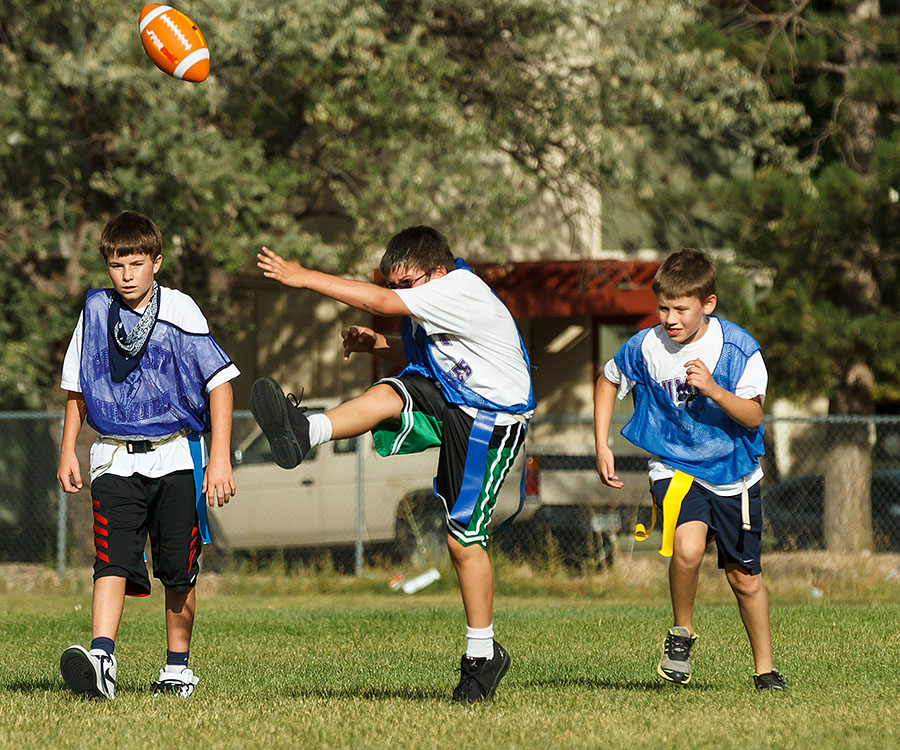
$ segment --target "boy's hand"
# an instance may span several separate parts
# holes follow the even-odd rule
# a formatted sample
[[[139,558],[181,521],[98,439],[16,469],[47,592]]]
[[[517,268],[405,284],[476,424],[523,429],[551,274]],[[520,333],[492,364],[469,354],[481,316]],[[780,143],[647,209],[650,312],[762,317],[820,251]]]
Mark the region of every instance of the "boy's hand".
[[[211,457],[204,473],[202,493],[206,495],[208,505],[213,508],[217,501],[219,508],[229,501],[236,491],[231,464],[229,460],[217,460]]]
[[[344,360],[349,360],[351,353],[355,352],[368,353],[372,353],[376,340],[375,332],[371,329],[363,326],[352,326],[340,332],[343,340]]]
[[[597,453],[597,469],[603,483],[608,486],[615,488],[621,488],[625,485],[618,477],[615,472],[614,463],[614,457],[612,451],[606,446],[599,449]]]
[[[720,388],[713,378],[711,373],[703,361],[699,359],[694,359],[685,364],[687,379],[687,384],[692,386],[699,392],[705,396],[712,397]]]
[[[265,277],[273,279],[287,286],[299,288],[304,288],[303,280],[306,269],[298,263],[286,260],[273,251],[266,247],[262,247],[261,252],[257,254],[257,266],[262,270]]]
[[[76,455],[73,453],[69,455],[61,454],[57,477],[58,481],[63,491],[67,493],[77,493],[82,489],[83,485],[80,470],[80,465]]]

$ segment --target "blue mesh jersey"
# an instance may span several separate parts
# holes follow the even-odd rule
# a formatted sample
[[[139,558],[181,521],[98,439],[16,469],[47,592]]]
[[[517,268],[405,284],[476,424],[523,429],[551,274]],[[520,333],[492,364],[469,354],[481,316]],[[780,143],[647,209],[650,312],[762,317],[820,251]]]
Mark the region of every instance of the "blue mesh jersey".
[[[622,430],[622,435],[632,443],[659,457],[665,464],[716,485],[732,484],[754,471],[764,451],[762,425],[752,430],[745,428],[730,417],[714,402],[700,393],[682,409],[678,408],[664,388],[650,376],[641,350],[644,340],[652,327],[633,335],[616,353],[614,360],[623,375],[635,383],[633,389],[634,413]],[[760,349],[759,344],[740,326],[720,318],[723,334],[723,347],[712,375],[717,384],[733,393],[750,357]]]
[[[87,291],[83,317],[83,339],[79,373],[81,388],[87,407],[87,421],[101,436],[153,439],[164,437],[186,429],[199,432],[209,432],[210,422],[206,384],[232,362],[207,331],[187,331],[160,315],[155,324],[139,366],[120,383],[113,382],[110,369],[107,321],[114,292],[110,289],[94,289]],[[140,317],[123,306],[122,323],[129,331]],[[160,295],[178,293],[162,286]]]

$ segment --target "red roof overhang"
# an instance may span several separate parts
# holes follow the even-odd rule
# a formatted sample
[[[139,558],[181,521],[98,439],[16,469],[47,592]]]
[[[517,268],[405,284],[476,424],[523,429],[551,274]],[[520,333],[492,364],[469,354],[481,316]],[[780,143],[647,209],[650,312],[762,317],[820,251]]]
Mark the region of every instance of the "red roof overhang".
[[[659,322],[656,315],[657,304],[651,285],[660,263],[656,262],[607,260],[542,261],[513,262],[501,264],[472,264],[472,269],[490,285],[516,318],[592,316],[599,323],[645,327]]]

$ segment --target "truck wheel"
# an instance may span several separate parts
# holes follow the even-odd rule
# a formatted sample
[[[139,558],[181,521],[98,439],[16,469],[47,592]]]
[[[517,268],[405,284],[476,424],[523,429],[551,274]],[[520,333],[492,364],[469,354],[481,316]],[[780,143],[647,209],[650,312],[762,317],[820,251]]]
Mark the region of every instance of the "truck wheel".
[[[602,531],[600,532],[595,532],[594,542],[598,555],[598,567],[608,569],[612,567],[615,557],[616,547],[615,538],[608,532]]]
[[[396,522],[396,547],[399,557],[410,560],[415,566],[437,565],[443,562],[448,555],[446,539],[446,521],[443,509],[435,506],[436,500],[431,493],[417,493],[401,502],[398,508],[398,516]]]

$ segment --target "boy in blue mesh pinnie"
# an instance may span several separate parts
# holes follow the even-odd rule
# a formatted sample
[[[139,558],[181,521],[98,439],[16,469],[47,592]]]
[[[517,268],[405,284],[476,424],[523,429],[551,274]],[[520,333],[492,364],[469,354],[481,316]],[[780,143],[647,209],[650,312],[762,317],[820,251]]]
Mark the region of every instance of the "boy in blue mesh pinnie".
[[[355,352],[369,353],[406,368],[397,376],[381,380],[359,396],[321,414],[306,416],[271,377],[258,378],[251,390],[251,410],[268,439],[276,463],[287,469],[299,464],[311,446],[372,431],[380,455],[398,455],[440,446],[434,491],[446,511],[448,549],[459,580],[466,617],[466,650],[460,665],[460,680],[451,697],[456,702],[476,702],[491,698],[510,664],[510,654],[493,638],[493,571],[486,547],[493,509],[502,485],[524,441],[534,402],[527,356],[512,315],[490,288],[451,252],[446,239],[430,226],[407,227],[389,240],[380,266],[388,288],[311,270],[284,259],[265,247],[257,258],[265,276],[292,287],[306,288],[378,316],[402,316],[403,336],[387,336],[360,325],[342,331],[345,359]]]
[[[162,237],[155,223],[139,213],[128,210],[105,225],[99,246],[114,288],[89,290],[64,360],[61,387],[68,392],[58,474],[61,489],[74,494],[82,488],[81,468],[74,448],[85,417],[98,436],[90,451],[90,471],[95,553],[91,649],[74,644],[63,652],[60,663],[63,678],[74,692],[91,697],[113,699],[117,672],[115,642],[126,596],[147,596],[151,591],[143,552],[149,535],[154,576],[165,586],[166,662],[152,686],[154,692],[190,697],[199,679],[187,665],[196,604],[195,589],[203,540],[209,542],[205,503],[224,505],[235,492],[230,456],[233,397],[230,383],[240,372],[212,338],[205,318],[190,296],[158,284],[154,278],[162,262]],[[202,435],[211,432],[209,453]]]
[[[719,562],[736,597],[753,654],[755,667],[754,682],[757,689],[785,689],[784,677],[773,667],[769,622],[769,606],[760,566],[762,517],[759,483],[763,473],[758,460],[763,454],[762,406],[768,378],[759,345],[743,328],[712,315],[717,303],[714,264],[698,250],[683,250],[670,256],[660,267],[653,282],[660,324],[633,335],[606,365],[595,386],[595,435],[598,471],[604,484],[621,489],[608,439],[614,401],[632,393],[635,412],[622,430],[622,436],[650,453],[649,470],[655,513],[661,511],[663,529],[661,554],[670,557],[669,580],[674,622],[667,634],[657,674],[666,680],[683,686],[691,680],[690,653],[696,639],[693,612],[701,562],[710,536],[716,540]],[[645,538],[647,532],[638,526],[636,536]]]

